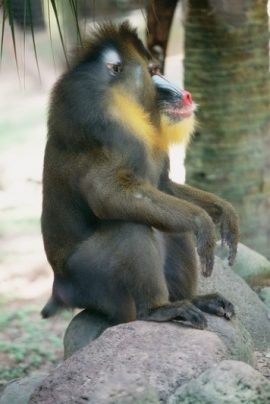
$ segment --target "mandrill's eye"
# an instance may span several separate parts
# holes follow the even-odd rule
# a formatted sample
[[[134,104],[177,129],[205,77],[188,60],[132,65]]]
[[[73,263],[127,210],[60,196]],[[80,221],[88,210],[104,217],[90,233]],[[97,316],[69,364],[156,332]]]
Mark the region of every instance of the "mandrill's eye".
[[[120,73],[121,73],[123,69],[123,65],[121,55],[116,49],[108,48],[103,51],[103,59],[104,63],[108,70],[111,76],[116,76]]]
[[[148,66],[148,70],[151,76],[158,75],[162,74],[161,73],[160,71],[161,67],[160,64],[156,63],[150,63]]]
[[[123,68],[122,64],[120,62],[118,63],[107,63],[106,65],[111,74],[115,76],[116,75],[122,72]]]

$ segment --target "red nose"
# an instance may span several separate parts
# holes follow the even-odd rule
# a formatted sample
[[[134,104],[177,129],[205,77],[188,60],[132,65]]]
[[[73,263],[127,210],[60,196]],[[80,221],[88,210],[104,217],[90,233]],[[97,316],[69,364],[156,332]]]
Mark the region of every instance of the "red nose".
[[[187,92],[189,91],[183,90],[182,94],[183,98],[183,104],[186,105],[191,105],[192,103],[192,98],[191,93]]]

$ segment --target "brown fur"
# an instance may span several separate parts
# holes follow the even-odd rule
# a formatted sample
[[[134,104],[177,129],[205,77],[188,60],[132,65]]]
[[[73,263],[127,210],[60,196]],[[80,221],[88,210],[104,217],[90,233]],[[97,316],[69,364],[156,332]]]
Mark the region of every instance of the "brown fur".
[[[156,102],[156,89],[147,68],[149,55],[133,30],[126,24],[116,27],[110,24],[100,28],[69,71],[56,84],[52,96],[48,124],[48,138],[44,161],[42,231],[46,253],[55,275],[52,297],[41,313],[46,317],[52,316],[60,307],[79,307],[104,313],[115,323],[130,321],[137,318],[161,321],[172,319],[184,320],[199,328],[203,328],[206,324],[203,314],[191,303],[196,291],[197,260],[194,236],[204,275],[210,275],[212,269],[215,240],[214,222],[221,222],[223,230],[222,236],[230,246],[232,261],[235,255],[238,236],[237,218],[231,206],[216,196],[185,186],[175,184],[169,180],[167,150],[170,142],[180,141],[187,142],[193,125],[181,124],[173,128],[169,121],[164,120]],[[123,71],[115,77],[111,77],[104,62],[106,49],[115,49],[122,57]],[[206,297],[202,300],[195,298],[196,306],[207,310]],[[211,310],[220,310],[220,302],[215,305],[211,296]],[[226,313],[234,310],[222,300]],[[183,132],[176,133],[182,126]]]

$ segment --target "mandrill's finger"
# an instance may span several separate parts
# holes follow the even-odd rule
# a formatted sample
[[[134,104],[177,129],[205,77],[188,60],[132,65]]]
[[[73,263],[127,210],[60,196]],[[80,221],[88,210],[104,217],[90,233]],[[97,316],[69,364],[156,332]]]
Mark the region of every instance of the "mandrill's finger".
[[[235,260],[237,252],[237,242],[233,243],[232,242],[229,246],[229,250],[228,261],[229,265],[232,266]]]
[[[200,257],[201,271],[203,276],[205,277],[209,277],[212,273],[214,262],[214,255],[212,254],[207,255],[201,255]]]
[[[222,221],[221,219],[221,235],[223,246],[225,242],[227,244],[229,248],[228,261],[229,265],[232,266],[235,260],[237,252],[237,245],[239,241],[239,222],[237,214],[235,212],[232,207],[229,207],[226,214],[224,216]]]
[[[224,227],[225,227],[223,222],[221,222],[220,227],[221,242],[221,246],[224,247],[225,245],[225,231]]]
[[[206,266],[205,261],[203,257],[200,257],[200,261],[201,271],[204,276],[207,276],[205,275],[206,271]]]
[[[237,247],[239,239],[239,234],[238,229],[231,229],[231,231],[228,229],[226,233],[226,236],[225,241],[229,248],[228,261],[229,265],[232,266],[235,260],[237,252]]]
[[[221,223],[220,229],[221,235],[221,245],[225,247],[225,243],[229,248],[228,262],[230,266],[232,266],[235,260],[235,259],[237,252],[237,246],[239,239],[239,230],[237,217],[234,221],[224,220]]]

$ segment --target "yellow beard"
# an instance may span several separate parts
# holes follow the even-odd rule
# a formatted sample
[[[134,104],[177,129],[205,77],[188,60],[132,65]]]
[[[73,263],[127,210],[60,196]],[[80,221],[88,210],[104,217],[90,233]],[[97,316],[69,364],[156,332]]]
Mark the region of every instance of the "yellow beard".
[[[170,145],[175,144],[183,144],[186,148],[188,144],[195,129],[196,123],[194,113],[190,117],[186,118],[181,121],[174,123],[170,121],[164,114],[161,118],[161,136],[164,141],[164,148],[162,148],[167,150]]]
[[[126,94],[123,89],[118,88],[112,89],[112,98],[109,110],[110,115],[119,122],[133,134],[143,141],[151,150],[158,149],[167,152],[171,144],[181,143],[187,146],[195,127],[195,119],[194,115],[179,122],[175,123],[171,122],[165,115],[161,117],[161,123],[159,131],[152,125],[149,114],[131,97]]]

